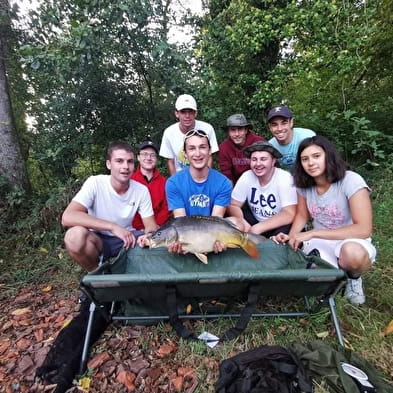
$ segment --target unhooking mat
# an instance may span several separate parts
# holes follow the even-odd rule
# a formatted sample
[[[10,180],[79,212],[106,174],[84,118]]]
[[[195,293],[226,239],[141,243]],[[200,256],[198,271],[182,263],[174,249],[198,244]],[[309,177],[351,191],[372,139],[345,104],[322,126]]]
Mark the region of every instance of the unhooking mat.
[[[218,254],[208,253],[208,264],[203,264],[192,254],[181,255],[171,254],[164,248],[149,249],[137,247],[121,253],[116,259],[103,265],[94,272],[87,275],[82,279],[81,286],[88,292],[95,302],[126,301],[130,303],[158,304],[165,301],[169,287],[175,288],[177,299],[208,299],[224,297],[236,298],[245,293],[253,286],[259,296],[300,297],[306,296],[310,297],[325,296],[332,293],[340,281],[345,280],[345,273],[341,270],[333,267],[315,255],[307,256],[300,251],[295,252],[287,245],[280,245],[268,240],[257,246],[260,254],[258,259],[251,258],[241,249],[230,249]]]

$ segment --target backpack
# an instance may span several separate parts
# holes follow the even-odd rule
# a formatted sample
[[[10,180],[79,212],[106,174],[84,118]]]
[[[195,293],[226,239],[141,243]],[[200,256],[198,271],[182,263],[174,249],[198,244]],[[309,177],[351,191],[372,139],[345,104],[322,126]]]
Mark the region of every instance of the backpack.
[[[216,393],[313,393],[312,381],[307,374],[302,364],[292,352],[281,346],[269,345],[265,345],[239,354],[231,358],[224,360],[220,365],[219,374],[219,378],[216,384]]]

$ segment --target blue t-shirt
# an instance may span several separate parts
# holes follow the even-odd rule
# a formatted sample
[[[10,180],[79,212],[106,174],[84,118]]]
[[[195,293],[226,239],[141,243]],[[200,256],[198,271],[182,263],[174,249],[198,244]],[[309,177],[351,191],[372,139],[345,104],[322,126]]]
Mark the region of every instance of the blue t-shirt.
[[[299,146],[301,142],[305,139],[316,135],[315,132],[309,129],[301,128],[293,128],[293,139],[289,144],[285,145],[280,145],[274,137],[268,141],[282,154],[282,158],[278,160],[280,163],[282,168],[287,170],[291,170],[295,162]]]
[[[231,183],[227,177],[214,169],[210,169],[206,180],[201,183],[195,182],[191,176],[189,168],[186,168],[181,171],[174,174],[167,180],[165,189],[168,202],[169,210],[173,211],[174,209],[184,208],[187,216],[192,215],[197,215],[210,216],[212,212],[214,205],[225,207],[230,204],[232,187]]]

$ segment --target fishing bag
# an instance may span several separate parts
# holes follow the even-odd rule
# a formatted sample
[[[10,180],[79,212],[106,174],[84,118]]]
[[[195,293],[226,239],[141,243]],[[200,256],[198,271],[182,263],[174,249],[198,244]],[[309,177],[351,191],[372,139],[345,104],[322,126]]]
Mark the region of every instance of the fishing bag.
[[[366,392],[393,393],[393,386],[387,383],[373,365],[368,361],[349,349],[339,345],[332,344],[328,344],[320,340],[316,340],[309,343],[294,342],[289,344],[288,347],[299,358],[315,381],[325,381],[331,393],[362,393]],[[343,364],[348,364],[354,366],[362,372],[366,374],[367,380],[373,388],[359,384],[359,380],[347,374],[342,367]]]
[[[225,360],[220,365],[219,374],[219,378],[216,384],[216,393],[309,393],[313,392],[312,382],[301,362],[291,351],[281,346],[269,345],[264,345],[252,350],[247,351]]]

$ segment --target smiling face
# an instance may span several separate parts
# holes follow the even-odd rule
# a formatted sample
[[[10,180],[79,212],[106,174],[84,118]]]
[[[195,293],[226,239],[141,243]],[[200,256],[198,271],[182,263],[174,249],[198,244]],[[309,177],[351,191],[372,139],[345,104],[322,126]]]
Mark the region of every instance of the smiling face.
[[[142,170],[143,169],[148,170],[152,170],[156,167],[158,158],[157,157],[157,153],[154,148],[148,147],[139,152],[138,157],[139,164]]]
[[[183,109],[179,111],[175,109],[175,115],[179,121],[179,126],[182,132],[185,133],[191,129],[195,128],[195,119],[197,115],[197,111],[192,109]]]
[[[207,137],[196,134],[185,139],[185,144],[184,142],[185,150],[185,157],[190,161],[190,166],[199,169],[207,168],[211,152],[210,149],[209,141]]]
[[[269,152],[265,151],[255,151],[251,153],[250,162],[250,167],[252,171],[257,177],[261,179],[265,182],[269,181],[273,175],[275,167],[276,160]]]
[[[242,147],[245,143],[248,130],[247,127],[243,126],[229,126],[228,129],[228,135],[235,145]]]
[[[326,154],[322,147],[315,145],[310,145],[303,150],[300,155],[301,164],[305,172],[310,176],[314,178],[326,175],[325,174],[326,168]]]
[[[112,152],[110,159],[106,161],[106,167],[110,170],[111,174],[111,179],[115,184],[119,184],[128,185],[130,175],[134,172],[135,166],[133,153],[122,149],[117,149]]]
[[[292,140],[293,136],[293,118],[287,118],[278,116],[271,119],[268,124],[270,130],[272,134],[280,145],[285,145],[289,144]]]

